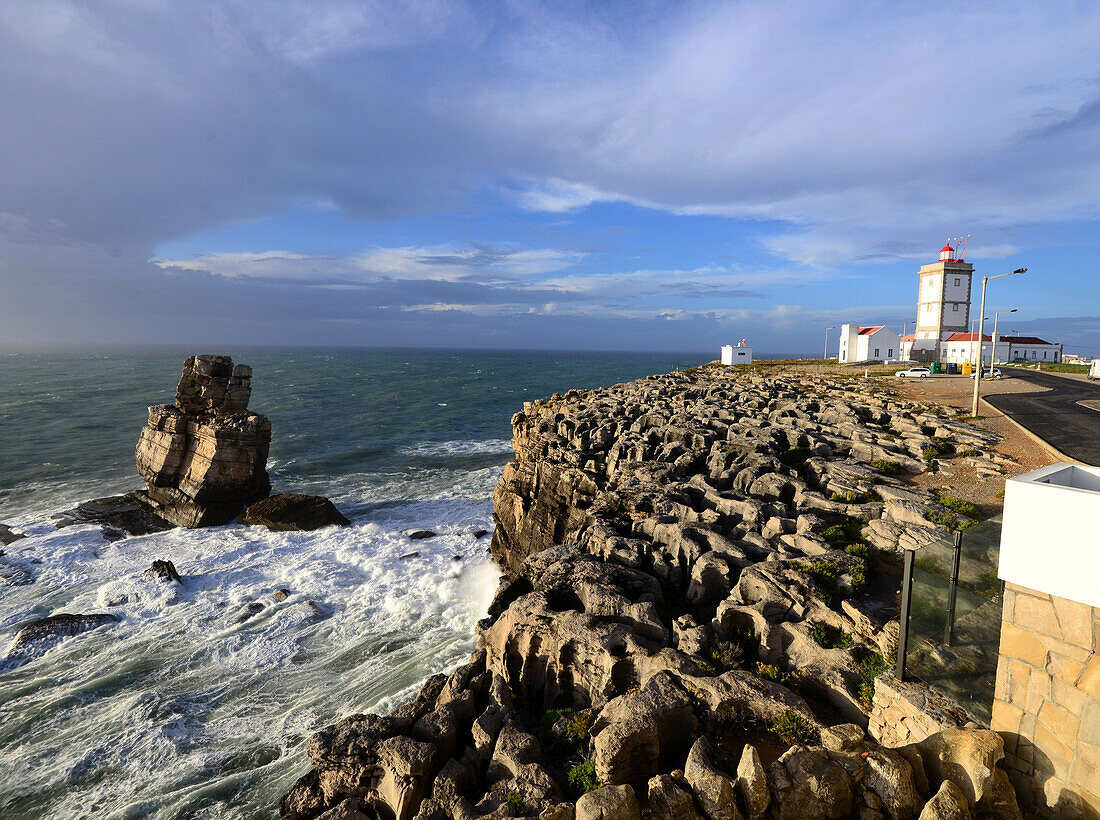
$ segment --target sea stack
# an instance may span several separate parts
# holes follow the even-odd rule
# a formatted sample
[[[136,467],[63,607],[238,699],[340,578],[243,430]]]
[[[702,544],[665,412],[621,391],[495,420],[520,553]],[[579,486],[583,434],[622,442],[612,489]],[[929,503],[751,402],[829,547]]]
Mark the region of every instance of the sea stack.
[[[266,468],[272,426],[265,416],[247,411],[251,390],[251,368],[246,365],[234,365],[230,356],[205,354],[187,358],[177,390],[175,405],[152,405],[136,449],[136,470],[148,485],[144,497],[160,516],[184,528],[224,524],[232,520],[245,506],[270,494],[270,483]]]

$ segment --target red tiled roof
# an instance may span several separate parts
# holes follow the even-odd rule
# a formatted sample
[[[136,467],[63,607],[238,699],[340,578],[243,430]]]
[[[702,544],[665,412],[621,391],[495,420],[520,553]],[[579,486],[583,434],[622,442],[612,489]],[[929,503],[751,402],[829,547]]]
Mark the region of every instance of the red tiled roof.
[[[1041,345],[1056,346],[1055,344],[1046,341],[1038,337],[1030,336],[1000,336],[999,341],[1013,344],[1026,345]]]
[[[884,327],[885,326],[868,326],[866,327],[860,327],[859,330],[858,335],[871,335]]]
[[[970,342],[972,343],[978,339],[978,333],[955,333],[945,340],[948,342]],[[982,340],[985,342],[992,341],[991,336],[987,335],[983,335]]]
[[[904,342],[911,341],[915,341],[915,333],[911,334],[907,334],[899,337],[899,341]]]

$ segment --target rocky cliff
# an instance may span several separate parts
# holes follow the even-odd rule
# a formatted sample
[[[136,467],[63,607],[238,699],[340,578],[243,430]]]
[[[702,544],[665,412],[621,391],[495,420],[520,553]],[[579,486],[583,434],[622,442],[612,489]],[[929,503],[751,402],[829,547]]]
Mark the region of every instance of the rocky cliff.
[[[148,422],[141,433],[136,452],[137,471],[148,485],[143,498],[160,516],[180,526],[193,527],[228,523],[248,504],[270,494],[270,484],[266,469],[272,426],[266,417],[247,411],[251,390],[251,368],[245,365],[234,366],[229,356],[199,355],[187,359],[177,390],[175,405],[150,406]]]
[[[738,374],[710,368],[561,396],[527,406],[513,418],[515,455],[494,494],[497,527],[491,551],[507,573],[486,618],[478,624],[478,649],[467,666],[427,680],[416,699],[387,716],[355,715],[313,736],[306,749],[312,766],[280,803],[284,819],[382,817],[467,820],[484,817],[602,818],[879,818],[1020,817],[1011,787],[996,763],[1002,753],[999,736],[973,727],[893,750],[865,739],[867,697],[895,642],[896,549],[948,534],[925,515],[939,509],[935,497],[907,480],[954,446],[987,452],[992,436],[930,409],[896,399],[870,382]]]

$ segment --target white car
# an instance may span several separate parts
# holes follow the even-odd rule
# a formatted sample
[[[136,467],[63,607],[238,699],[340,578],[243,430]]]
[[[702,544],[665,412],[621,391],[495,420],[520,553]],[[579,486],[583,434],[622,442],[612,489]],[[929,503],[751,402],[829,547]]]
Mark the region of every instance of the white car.
[[[982,375],[982,378],[987,379],[998,379],[1003,377],[1002,371],[998,368],[986,368]],[[971,376],[976,379],[976,374]]]
[[[931,376],[931,372],[928,368],[918,367],[914,367],[899,371],[895,375],[899,378],[923,378]]]

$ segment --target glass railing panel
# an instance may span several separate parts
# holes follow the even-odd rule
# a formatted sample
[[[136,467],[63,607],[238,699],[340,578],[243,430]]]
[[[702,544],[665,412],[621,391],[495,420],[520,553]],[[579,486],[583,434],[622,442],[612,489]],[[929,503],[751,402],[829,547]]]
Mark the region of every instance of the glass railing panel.
[[[908,649],[906,660],[907,673],[935,687],[986,722],[990,720],[995,684],[1002,610],[1001,583],[996,576],[1001,524],[999,516],[964,530],[961,539],[957,583],[952,583],[955,555],[954,538],[936,542],[917,551],[914,558]]]

